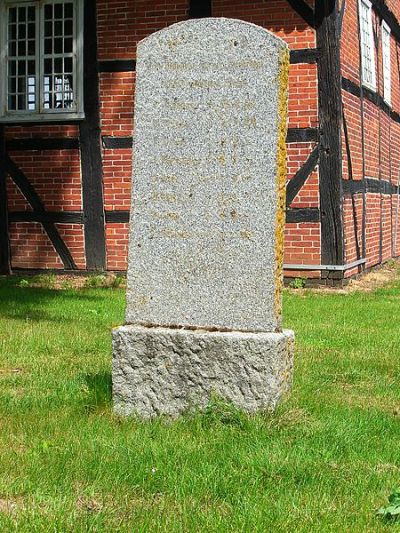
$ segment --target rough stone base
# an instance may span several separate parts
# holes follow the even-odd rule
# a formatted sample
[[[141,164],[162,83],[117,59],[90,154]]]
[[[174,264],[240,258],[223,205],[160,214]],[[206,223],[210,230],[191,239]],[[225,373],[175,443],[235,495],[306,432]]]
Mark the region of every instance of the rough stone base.
[[[292,377],[294,333],[287,329],[280,333],[207,332],[200,330],[195,331],[164,328],[150,328],[128,325],[113,329],[113,393],[115,410],[118,415],[135,415],[146,418],[161,414],[175,416],[192,407],[205,408],[212,394],[216,394],[248,412],[266,409],[274,409],[282,396],[290,390]]]

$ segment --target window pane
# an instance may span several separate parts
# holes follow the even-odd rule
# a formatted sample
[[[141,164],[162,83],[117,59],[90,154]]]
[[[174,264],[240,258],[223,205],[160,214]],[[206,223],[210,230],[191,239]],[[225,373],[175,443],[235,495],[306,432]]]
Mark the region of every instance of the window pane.
[[[16,92],[16,78],[14,77],[9,77],[8,80],[8,90],[10,94],[15,94]]]
[[[52,10],[45,8],[45,32],[44,47],[43,70],[43,105],[45,109],[73,109],[75,106],[73,86],[74,61],[73,54],[73,41],[74,37],[73,14],[73,2],[58,2],[53,4]]]
[[[54,61],[54,72],[57,74],[62,74],[63,70],[63,59],[61,58],[56,58]]]
[[[64,53],[72,53],[73,43],[73,39],[71,38],[67,38],[65,39],[64,40]]]
[[[72,20],[66,20],[64,23],[64,36],[72,36],[73,32],[73,24]]]
[[[45,20],[54,18],[53,17],[53,5],[49,4],[47,4],[46,6],[45,4],[45,9],[44,14]]]
[[[18,24],[18,39],[25,39],[26,37],[26,25],[24,24]]]
[[[16,40],[17,36],[17,28],[16,24],[10,24],[8,30],[8,39],[11,40]]]
[[[12,111],[15,110],[16,110],[16,96],[14,95],[9,95],[8,100],[8,109]]]
[[[63,41],[61,38],[58,38],[54,39],[54,53],[58,54],[62,54],[63,50]]]
[[[25,110],[26,110],[26,97],[23,93],[23,95],[18,95],[17,98],[18,106],[18,110],[22,111]]]
[[[26,65],[25,61],[19,61],[18,64],[18,75],[25,75],[26,73]]]
[[[33,23],[29,23],[28,26],[28,38],[33,39],[35,38],[35,24]]]
[[[9,76],[15,76],[16,74],[16,61],[9,61],[8,66],[8,72]]]
[[[53,51],[52,44],[52,39],[45,39],[45,45],[44,50],[45,54],[52,54],[52,49]]]
[[[62,36],[63,32],[63,22],[61,21],[56,21],[54,25],[54,35],[57,36]]]
[[[35,7],[34,6],[30,6],[29,8],[28,6],[28,21],[35,21],[36,19],[35,11]]]
[[[24,7],[19,7],[18,10],[18,20],[19,22],[23,22],[26,21],[26,8]]]
[[[59,3],[58,3],[54,5],[55,17],[57,19],[62,19],[63,17],[63,5]]]
[[[64,72],[67,73],[72,73],[72,69],[73,65],[72,62],[72,58],[65,58],[64,61]]]
[[[36,33],[36,17],[37,11],[34,6],[21,5],[15,8],[9,8],[7,12],[8,35],[10,39],[8,49],[8,66],[7,70],[8,80],[8,111],[35,111],[36,101],[37,100],[36,93],[37,86],[36,81],[36,45],[35,41]],[[30,94],[29,98],[26,96]]]
[[[10,8],[9,11],[9,24],[14,23],[16,23],[17,17],[17,9],[15,8]]]

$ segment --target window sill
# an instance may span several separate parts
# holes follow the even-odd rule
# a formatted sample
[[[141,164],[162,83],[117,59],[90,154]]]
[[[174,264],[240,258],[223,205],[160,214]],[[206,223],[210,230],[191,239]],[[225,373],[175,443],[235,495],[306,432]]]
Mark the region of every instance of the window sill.
[[[377,92],[377,86],[364,81],[362,81],[362,86],[367,89],[375,93],[376,92]]]
[[[51,122],[61,122],[80,121],[86,118],[84,113],[63,113],[56,113],[34,114],[36,115],[28,114],[16,114],[10,115],[0,116],[0,123],[18,124],[23,123],[39,123],[41,124]]]

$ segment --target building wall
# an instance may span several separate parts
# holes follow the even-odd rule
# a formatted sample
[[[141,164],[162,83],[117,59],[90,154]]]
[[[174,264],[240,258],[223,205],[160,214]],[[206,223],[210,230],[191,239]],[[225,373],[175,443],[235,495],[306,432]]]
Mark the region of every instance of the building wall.
[[[125,215],[130,208],[132,153],[129,143],[133,128],[135,71],[106,72],[107,68],[100,68],[99,79],[101,135],[103,139],[102,159],[103,163],[103,191],[106,216],[105,232],[106,240],[106,267],[111,270],[125,270],[127,265],[128,225],[124,216],[116,221],[117,214]],[[154,32],[188,18],[188,0],[97,0],[97,29],[98,59],[103,65],[120,60],[135,60],[137,42]],[[81,163],[79,148],[64,150],[10,151],[10,156],[26,175],[48,211],[82,211]],[[255,0],[250,3],[245,0],[213,0],[213,16],[237,18],[263,26],[284,39],[292,50],[315,48],[315,32],[290,6],[287,0]],[[12,267],[17,268],[64,268],[62,263],[41,224],[34,222],[10,222],[10,232]],[[289,80],[289,128],[316,128],[318,124],[317,70],[315,64],[291,64]],[[287,223],[285,263],[320,263],[320,223]],[[26,125],[6,127],[6,138],[52,138],[79,137],[78,125],[37,126]],[[81,223],[55,225],[69,248],[78,268],[85,269],[84,227]],[[319,207],[318,171],[316,169],[310,176],[292,204],[293,208]],[[310,142],[290,142],[288,146],[288,179],[292,178],[307,159],[315,144]],[[7,183],[10,212],[30,211],[31,208],[10,178]],[[114,146],[117,140],[122,140],[120,147]],[[111,221],[107,213],[112,213]]]
[[[383,105],[383,67],[381,33],[381,20],[378,12],[373,5],[373,26],[378,38],[375,44],[375,65],[377,88],[374,92],[362,87],[361,81],[359,36],[358,27],[358,0],[347,0],[343,23],[343,32],[341,42],[341,66],[346,85],[342,92],[345,123],[342,134],[343,152],[343,176],[345,180],[355,180],[367,188],[363,191],[358,184],[351,193],[344,182],[343,211],[345,251],[345,262],[349,263],[365,257],[367,269],[400,254],[398,203],[398,195],[393,193],[398,184],[400,167],[400,44],[392,31],[391,40],[391,106]],[[400,4],[395,0],[387,0],[386,5],[400,21]],[[350,276],[358,272],[357,267],[346,272],[345,276]]]

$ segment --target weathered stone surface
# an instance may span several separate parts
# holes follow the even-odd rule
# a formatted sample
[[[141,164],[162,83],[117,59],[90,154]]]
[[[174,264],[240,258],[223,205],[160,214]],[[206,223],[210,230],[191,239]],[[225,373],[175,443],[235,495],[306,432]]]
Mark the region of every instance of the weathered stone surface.
[[[280,39],[260,27],[240,21],[221,18],[193,20],[177,24],[148,37],[138,45],[135,127],[134,168],[126,323],[168,326],[189,326],[247,331],[274,331],[280,329],[280,319],[283,213],[285,178],[286,94],[288,60],[287,45]]]
[[[213,392],[248,412],[265,409],[273,409],[284,394],[290,390],[293,359],[293,332],[286,330],[280,333],[207,332],[203,331],[177,330],[166,328],[149,328],[128,325],[117,328],[113,331],[113,390],[115,410],[120,415],[138,415],[145,418],[160,414],[175,416],[192,407],[205,407]]]

